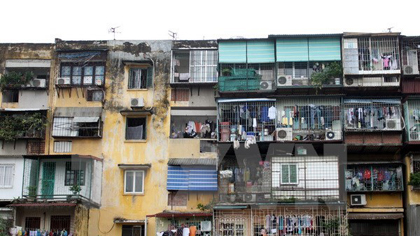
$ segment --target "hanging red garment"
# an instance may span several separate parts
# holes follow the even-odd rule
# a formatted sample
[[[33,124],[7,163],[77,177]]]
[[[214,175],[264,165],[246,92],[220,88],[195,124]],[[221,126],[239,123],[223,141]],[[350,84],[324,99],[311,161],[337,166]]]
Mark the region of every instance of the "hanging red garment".
[[[366,179],[370,179],[371,177],[371,171],[367,169],[364,171],[364,173],[363,178]]]

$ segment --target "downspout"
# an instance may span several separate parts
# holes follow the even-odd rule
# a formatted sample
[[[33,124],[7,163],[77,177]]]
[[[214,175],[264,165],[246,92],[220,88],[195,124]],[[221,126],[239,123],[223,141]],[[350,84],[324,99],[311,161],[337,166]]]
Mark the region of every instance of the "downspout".
[[[144,228],[145,234],[144,236],[147,236],[147,222],[148,224],[147,220],[147,216],[146,214],[145,220],[145,224]]]

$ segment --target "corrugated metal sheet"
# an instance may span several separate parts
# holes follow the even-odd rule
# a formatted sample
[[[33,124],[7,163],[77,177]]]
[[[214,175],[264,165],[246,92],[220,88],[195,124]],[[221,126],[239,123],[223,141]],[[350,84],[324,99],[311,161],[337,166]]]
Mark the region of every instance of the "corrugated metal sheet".
[[[361,213],[351,213],[348,215],[348,219],[351,220],[395,220],[399,219],[404,218],[404,217],[403,213],[380,213],[382,214],[369,213],[365,214]]]
[[[204,166],[187,167],[175,166],[168,166],[167,185],[167,190],[177,190],[200,191],[218,191],[217,182],[217,174],[216,167]]]
[[[276,56],[276,60],[279,62],[292,62],[307,61],[309,60],[308,51],[308,39],[304,38],[289,38],[285,39],[277,39],[276,42],[276,49],[277,51]]]
[[[395,104],[401,104],[401,100],[399,99],[344,99],[344,103],[346,104],[359,103],[365,104],[376,103]]]
[[[210,217],[214,214],[210,212],[179,212],[163,211],[163,212],[152,215],[147,215],[147,217],[159,217],[163,218],[188,217]]]
[[[192,166],[196,165],[209,166],[216,166],[217,160],[214,158],[170,158],[168,162],[168,165],[171,166],[177,166],[181,165]]]
[[[338,38],[309,38],[309,60],[314,61],[337,61],[341,60],[341,49],[340,38],[336,37]]]
[[[51,65],[51,60],[26,60],[14,59],[10,60],[6,60],[6,68],[29,68],[27,67],[34,68],[49,68]]]
[[[78,107],[59,107],[55,109],[54,114],[55,117],[101,117],[102,111],[102,107],[90,107],[86,108]]]
[[[275,61],[274,48],[274,42],[272,41],[248,41],[247,44],[247,59],[248,63],[274,63]]]
[[[246,41],[227,41],[225,42],[220,42],[219,45],[219,62],[222,63],[246,63],[247,56],[246,53]]]

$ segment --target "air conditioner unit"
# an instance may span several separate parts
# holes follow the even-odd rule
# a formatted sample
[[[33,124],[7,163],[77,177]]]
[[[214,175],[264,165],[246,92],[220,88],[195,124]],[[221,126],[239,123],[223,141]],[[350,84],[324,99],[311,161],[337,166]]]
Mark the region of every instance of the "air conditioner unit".
[[[269,193],[258,193],[256,197],[256,202],[260,203],[263,202],[270,202],[271,200],[271,194]]]
[[[326,130],[325,135],[325,140],[341,140],[342,138],[342,132],[340,131],[330,130]]]
[[[400,81],[398,76],[387,76],[383,77],[383,85],[386,86],[398,86],[400,85]]]
[[[31,86],[29,87],[41,88],[45,88],[46,86],[46,79],[32,79],[34,80],[30,81],[29,85]]]
[[[363,77],[362,84],[362,86],[367,87],[373,87],[382,86],[383,84],[383,77]]]
[[[247,193],[243,195],[243,200],[244,202],[249,203],[256,202],[257,197],[256,194]]]
[[[58,85],[70,85],[70,77],[58,77],[56,83]]]
[[[102,82],[103,84],[102,80],[103,79],[97,78],[95,80],[95,85],[100,86],[102,86]]]
[[[406,75],[415,75],[419,74],[418,66],[404,65],[403,68],[403,74]]]
[[[273,84],[272,81],[261,81],[260,84],[260,90],[272,90],[273,86],[271,85]]]
[[[207,232],[212,231],[211,225],[211,221],[201,221],[200,223],[201,227],[201,231],[203,232]]]
[[[412,50],[408,50],[407,53],[407,65],[404,65],[403,68],[403,73],[406,75],[415,75],[419,74],[418,61],[418,57],[416,48]]]
[[[413,141],[420,140],[420,136],[418,131],[410,131],[409,134],[409,138],[410,140],[408,141]]]
[[[384,129],[389,130],[401,130],[401,120],[399,119],[386,119],[386,128]]]
[[[144,107],[144,102],[143,98],[132,98],[131,101],[131,107],[134,108],[140,108]]]
[[[351,205],[354,206],[363,206],[367,204],[366,199],[366,195],[364,194],[354,194],[350,196],[351,198]]]
[[[363,78],[359,78],[349,77],[350,78],[345,78],[344,81],[344,86],[347,87],[358,87],[363,86]]]
[[[277,128],[276,131],[276,140],[279,141],[292,141],[293,134],[292,133],[292,128]]]
[[[277,79],[277,84],[278,88],[280,86],[292,86],[292,76],[288,75],[279,75]]]

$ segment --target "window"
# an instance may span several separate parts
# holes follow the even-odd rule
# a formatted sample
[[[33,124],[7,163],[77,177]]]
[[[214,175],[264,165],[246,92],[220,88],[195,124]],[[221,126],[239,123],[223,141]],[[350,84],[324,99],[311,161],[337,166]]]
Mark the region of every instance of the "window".
[[[70,162],[66,162],[66,167],[65,182],[65,186],[69,186],[78,185],[83,186],[85,185],[85,181],[86,163],[84,162],[77,163]]]
[[[146,138],[146,118],[127,118],[126,121],[126,140],[145,140]]]
[[[122,236],[142,236],[143,234],[142,226],[136,225],[123,225],[122,228]]]
[[[13,178],[14,172],[13,174],[14,165],[0,164],[0,188],[11,188],[13,185]]]
[[[282,184],[298,184],[298,172],[297,165],[295,164],[284,164],[283,166],[282,164],[281,175],[281,180]]]
[[[54,152],[59,153],[68,153],[72,151],[72,141],[54,141]]]
[[[126,171],[125,172],[125,182],[124,187],[125,185],[124,193],[132,193],[143,194],[144,192],[144,171],[142,170],[128,170]]]
[[[171,94],[171,101],[189,101],[189,89],[172,89]]]
[[[173,67],[173,77],[171,82],[217,82],[217,65],[218,55],[216,50],[195,50],[193,51],[178,51],[174,52],[172,63]]]
[[[50,227],[51,231],[62,231],[64,228],[69,234],[70,232],[70,228],[71,218],[70,216],[60,215],[53,215],[51,216],[51,220]]]
[[[420,171],[420,160],[414,160],[413,163],[413,173],[419,173]]]
[[[92,85],[101,86],[104,84],[105,68],[103,65],[88,64],[82,66],[74,64],[63,64],[61,67],[61,76],[64,80],[69,79],[71,85],[82,85],[87,86]]]
[[[101,90],[88,90],[87,93],[87,101],[103,101],[104,96],[104,92]]]
[[[40,229],[40,217],[26,217],[25,220],[25,229],[28,230],[35,230]]]
[[[54,117],[53,131],[52,135],[56,137],[101,137],[101,128],[102,130],[101,124],[102,124],[99,117]]]
[[[188,192],[176,191],[171,191],[168,195],[168,206],[187,206],[188,198]]]
[[[144,89],[148,88],[152,86],[153,72],[153,67],[150,67],[146,68],[132,68],[130,69],[128,87],[130,89]]]
[[[4,90],[2,93],[2,102],[5,103],[15,103],[19,102],[19,90]]]

